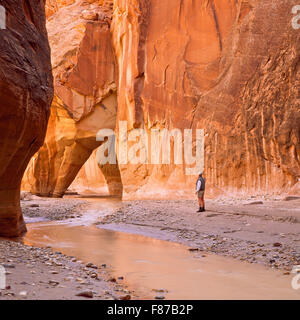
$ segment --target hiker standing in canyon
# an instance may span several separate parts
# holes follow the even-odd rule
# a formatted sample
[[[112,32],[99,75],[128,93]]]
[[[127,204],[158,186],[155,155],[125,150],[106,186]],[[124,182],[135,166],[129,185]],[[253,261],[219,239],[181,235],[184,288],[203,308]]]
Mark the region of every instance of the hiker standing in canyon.
[[[197,180],[196,185],[196,193],[198,197],[199,209],[197,212],[204,212],[205,210],[204,198],[205,188],[205,180],[201,173],[200,173]]]

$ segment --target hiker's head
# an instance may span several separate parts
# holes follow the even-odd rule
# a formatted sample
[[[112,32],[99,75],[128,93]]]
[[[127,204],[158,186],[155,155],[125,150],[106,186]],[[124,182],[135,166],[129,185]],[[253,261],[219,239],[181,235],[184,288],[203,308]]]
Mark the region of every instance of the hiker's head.
[[[199,177],[202,177],[202,172],[200,172],[199,175]]]

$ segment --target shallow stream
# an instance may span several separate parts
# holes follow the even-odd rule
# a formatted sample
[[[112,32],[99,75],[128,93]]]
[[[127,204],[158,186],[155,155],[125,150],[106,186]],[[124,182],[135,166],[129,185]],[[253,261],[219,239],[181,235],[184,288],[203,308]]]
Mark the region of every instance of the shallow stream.
[[[91,209],[86,211],[82,218],[65,221],[28,223],[28,232],[23,240],[25,244],[43,247],[50,246],[56,251],[60,251],[67,255],[73,256],[85,262],[91,262],[97,265],[107,264],[116,278],[122,276],[125,280],[117,280],[128,286],[128,290],[133,290],[142,299],[153,298],[158,295],[162,295],[169,299],[300,299],[300,290],[293,290],[291,286],[291,276],[283,276],[282,272],[269,269],[259,265],[246,263],[210,254],[196,258],[194,253],[190,252],[186,246],[171,242],[154,239],[146,236],[98,228],[95,224],[105,213],[118,206],[118,202],[106,199],[93,199]],[[155,292],[162,288],[164,292]]]

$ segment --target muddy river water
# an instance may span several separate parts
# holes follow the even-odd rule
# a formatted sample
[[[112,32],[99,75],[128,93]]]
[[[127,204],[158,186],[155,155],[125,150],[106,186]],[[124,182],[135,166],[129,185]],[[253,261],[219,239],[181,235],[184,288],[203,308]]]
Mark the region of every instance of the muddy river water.
[[[204,257],[197,258],[185,245],[155,239],[141,235],[120,232],[99,228],[94,224],[108,211],[119,204],[109,200],[99,200],[94,202],[90,209],[85,212],[82,218],[67,221],[43,222],[28,223],[28,232],[24,238],[24,244],[39,246],[50,246],[55,250],[77,258],[85,262],[91,262],[97,265],[108,264],[111,268],[114,277],[124,277],[123,282],[142,299],[149,299],[162,294],[168,299],[300,299],[300,290],[294,290],[291,285],[293,275],[285,276],[279,271],[271,270],[259,265],[246,263],[206,253]],[[158,294],[153,290],[163,289],[168,292]]]

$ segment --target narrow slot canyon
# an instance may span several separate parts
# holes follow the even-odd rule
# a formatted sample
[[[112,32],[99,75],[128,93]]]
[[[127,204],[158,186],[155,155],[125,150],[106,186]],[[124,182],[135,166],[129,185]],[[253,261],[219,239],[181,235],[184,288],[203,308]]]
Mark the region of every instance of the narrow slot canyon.
[[[79,174],[82,178],[84,174],[78,173],[101,143],[96,137],[98,131],[105,128],[115,130],[117,118],[117,105],[116,68],[110,30],[110,16],[103,13],[100,7],[85,13],[90,8],[80,3],[73,7],[72,15],[69,15],[68,7],[62,9],[53,16],[48,17],[47,28],[51,51],[52,67],[54,79],[54,97],[51,107],[51,113],[44,144],[37,154],[35,154],[26,170],[22,183],[22,190],[40,196],[61,198]],[[107,185],[110,195],[122,197],[122,184],[118,166],[108,164],[100,167],[93,166],[92,162],[97,160],[93,156],[90,162],[93,167],[93,171],[88,178],[85,174],[85,182],[78,177],[77,181],[83,182],[82,188],[87,187],[93,183]],[[57,25],[63,25],[64,29],[57,29]],[[62,38],[63,34],[68,36]]]
[[[300,271],[300,37],[297,0],[199,0],[195,1],[167,0],[0,0],[0,300],[78,299],[123,300],[276,299],[300,299],[297,276]],[[1,277],[3,265],[6,285]]]

